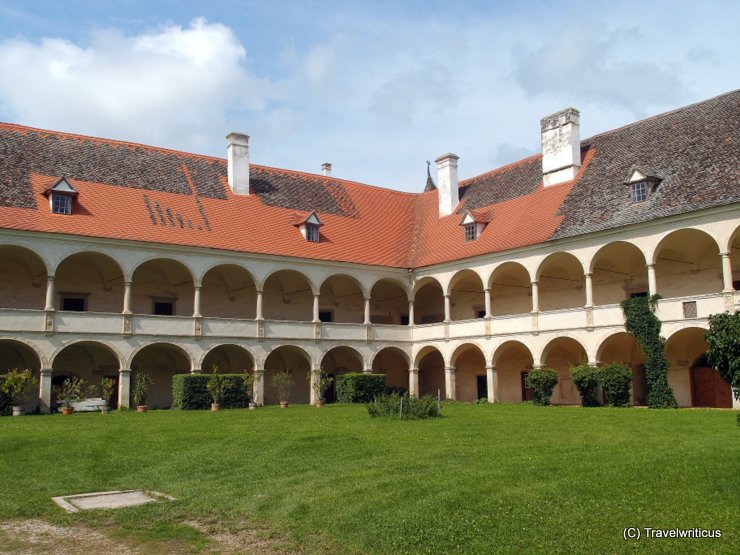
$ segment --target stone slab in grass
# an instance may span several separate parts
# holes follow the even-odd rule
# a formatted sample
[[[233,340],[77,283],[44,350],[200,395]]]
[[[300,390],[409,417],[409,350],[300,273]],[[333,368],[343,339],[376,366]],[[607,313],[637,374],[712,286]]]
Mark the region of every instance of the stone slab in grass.
[[[161,493],[152,491],[136,490],[127,490],[123,491],[118,491],[100,492],[54,497],[52,499],[56,504],[66,511],[72,513],[82,510],[97,509],[113,509],[133,506],[165,500],[175,500],[171,496]]]

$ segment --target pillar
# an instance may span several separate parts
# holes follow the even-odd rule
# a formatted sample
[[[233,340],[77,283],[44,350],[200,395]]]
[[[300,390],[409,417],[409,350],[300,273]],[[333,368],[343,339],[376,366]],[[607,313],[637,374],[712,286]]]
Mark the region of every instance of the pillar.
[[[132,286],[132,282],[127,280],[124,284],[123,312],[123,314],[129,315],[132,313],[131,308],[131,300]]]
[[[444,320],[445,322],[449,322],[451,320],[450,315],[451,311],[450,306],[450,295],[446,294],[448,295],[444,295]]]
[[[723,285],[724,284],[723,292],[734,292],[732,269],[731,263],[730,252],[721,252],[722,262]]]
[[[260,406],[264,404],[264,378],[265,372],[264,368],[255,368],[254,372],[253,393],[253,397],[252,401],[257,405]]]
[[[201,374],[202,372],[202,368],[200,368],[193,367],[190,371],[191,374]]]
[[[370,304],[371,298],[369,297],[365,297],[364,300],[364,324],[367,325],[371,323],[370,312]]]
[[[310,404],[315,404],[320,398],[319,390],[320,384],[321,372],[321,368],[311,369],[310,376]]]
[[[261,289],[257,289],[256,308],[256,320],[263,320],[263,292]]]
[[[456,396],[455,387],[455,367],[445,367],[445,390],[446,398],[451,400],[455,400]]]
[[[536,313],[539,312],[539,306],[538,285],[538,281],[531,281],[532,303],[532,312]]]
[[[194,308],[193,317],[196,318],[202,317],[201,310],[201,285],[194,285]]]
[[[408,325],[413,327],[414,323],[414,300],[409,300],[409,304]]]
[[[45,311],[55,311],[55,275],[47,275],[47,283],[45,307]]]
[[[409,396],[419,397],[419,369],[414,367],[409,369]]]
[[[490,288],[485,288],[484,291],[485,318],[491,318],[492,315],[491,310],[491,293]]]
[[[486,366],[487,383],[488,395],[488,402],[493,403],[498,402],[498,377],[496,369],[494,366]]]
[[[592,273],[584,273],[585,283],[585,290],[586,302],[585,307],[588,308],[593,307],[593,294]]]
[[[655,264],[647,264],[648,280],[648,291],[650,296],[656,295],[657,291],[656,275],[655,268]]]
[[[51,407],[52,381],[52,376],[53,368],[41,368],[40,372],[39,387],[39,394],[40,410],[42,413],[49,414]]]
[[[319,294],[315,293],[314,292],[313,303],[313,317],[312,321],[315,323],[320,322],[319,315]]]
[[[119,409],[124,408],[129,408],[130,406],[131,369],[122,369],[119,369],[118,400],[118,405]]]

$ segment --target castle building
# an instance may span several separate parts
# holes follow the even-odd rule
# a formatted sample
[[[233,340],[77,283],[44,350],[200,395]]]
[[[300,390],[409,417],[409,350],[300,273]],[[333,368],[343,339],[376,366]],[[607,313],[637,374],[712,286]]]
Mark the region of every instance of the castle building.
[[[388,386],[465,401],[518,402],[528,399],[527,371],[540,366],[552,367],[560,375],[552,403],[577,404],[580,398],[569,377],[569,367],[584,361],[599,364],[622,362],[633,370],[633,404],[644,404],[646,389],[643,353],[625,328],[620,302],[630,296],[661,294],[657,310],[670,366],[668,378],[680,406],[733,406],[730,387],[705,363],[707,316],[738,308],[740,275],[740,90],[581,140],[578,111],[570,108],[541,119],[542,153],[469,179],[458,180],[458,157],[450,152],[436,159],[436,182],[429,178],[425,190],[415,195],[334,178],[327,163],[318,175],[260,166],[249,160],[249,136],[233,132],[227,138],[226,160],[136,144],[0,123],[0,369],[31,368],[40,373],[37,405],[44,411],[55,405],[54,385],[73,375],[97,385],[105,375],[118,381],[118,406],[129,406],[132,370],[147,370],[153,380],[149,406],[170,407],[172,375],[190,372],[255,372],[255,401],[275,404],[270,374],[289,368],[298,379],[291,403],[312,402],[312,383],[321,373],[384,372]]]

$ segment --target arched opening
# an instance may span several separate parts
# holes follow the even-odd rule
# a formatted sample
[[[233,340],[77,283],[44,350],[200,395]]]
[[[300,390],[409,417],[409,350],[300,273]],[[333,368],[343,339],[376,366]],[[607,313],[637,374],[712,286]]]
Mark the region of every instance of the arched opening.
[[[210,350],[203,359],[201,370],[204,373],[212,373],[215,368],[219,374],[252,374],[254,369],[254,363],[252,355],[242,346],[231,344],[225,344],[214,347]]]
[[[133,392],[135,374],[138,370],[147,373],[152,381],[148,391],[148,407],[154,409],[160,409],[169,408],[172,403],[172,379],[175,374],[181,374],[190,373],[192,364],[189,355],[181,348],[175,345],[167,343],[149,344],[136,353],[131,362],[131,367],[133,371],[131,387]]]
[[[361,373],[364,368],[363,356],[353,348],[345,346],[338,346],[330,349],[323,355],[320,366],[322,374],[333,377],[335,381],[333,381],[324,393],[326,402],[330,403],[336,401],[336,378],[342,374],[351,373]]]
[[[531,279],[528,271],[521,264],[514,262],[506,262],[495,269],[490,279],[491,309],[492,317],[528,313],[532,311],[531,288]]]
[[[349,323],[364,323],[364,294],[356,279],[345,275],[335,275],[325,279],[320,288],[319,306],[320,314],[320,320],[326,322]]]
[[[456,394],[455,399],[459,401],[474,401],[488,398],[488,392],[485,356],[478,346],[471,344],[463,344],[456,349],[452,356],[451,363],[455,370],[455,390]]]
[[[445,389],[445,376],[444,372],[445,364],[443,356],[435,347],[427,346],[420,351],[416,358],[417,362],[419,385],[419,396],[430,395],[436,397],[440,395],[442,399],[447,397]]]
[[[237,265],[220,265],[210,269],[203,278],[201,292],[201,311],[204,316],[211,317],[241,319],[253,319],[256,315],[256,290],[254,280],[247,270]]]
[[[165,316],[193,316],[194,286],[192,275],[186,266],[177,261],[169,259],[156,259],[145,262],[135,269],[132,280],[132,312],[139,314],[149,314]]]
[[[445,316],[444,305],[444,296],[442,288],[438,281],[429,277],[421,279],[415,288],[414,301],[415,324],[426,324],[442,322]]]
[[[396,347],[386,347],[377,352],[373,359],[372,366],[373,373],[381,373],[386,375],[386,387],[390,388],[401,393],[407,393],[409,384],[408,380],[409,360],[408,355],[402,350]]]
[[[683,229],[671,233],[660,242],[655,253],[655,268],[658,293],[665,298],[670,298],[721,292],[723,288],[721,261],[718,246],[714,239],[705,232],[693,229]]]
[[[2,281],[0,281],[0,308],[10,308],[44,310],[45,302],[47,275],[46,267],[40,256],[28,249],[12,245],[0,245],[0,268],[2,268]]]
[[[731,264],[732,281],[733,287],[736,291],[740,290],[740,226],[734,233],[729,245],[729,249]]]
[[[452,279],[449,286],[450,294],[450,316],[451,320],[464,320],[485,317],[485,311],[483,285],[482,281],[478,274],[472,270],[466,269],[455,274]]]
[[[678,406],[713,407],[732,408],[732,396],[730,386],[723,380],[718,372],[709,367],[706,361],[707,344],[704,337],[706,330],[696,327],[680,329],[668,338],[665,345],[665,354],[669,362],[668,383],[672,387]]]
[[[631,296],[648,294],[648,283],[646,263],[645,258],[641,250],[633,244],[621,241],[616,241],[601,248],[594,257],[592,264],[592,275],[593,301],[595,305],[616,304]]]
[[[645,406],[648,391],[644,364],[645,358],[641,348],[633,336],[626,332],[618,332],[605,339],[599,347],[597,353],[597,361],[602,364],[623,364],[632,370],[632,405]]]
[[[106,255],[94,252],[81,252],[68,257],[60,263],[56,270],[55,284],[57,297],[56,306],[59,310],[67,311],[120,313],[123,308],[124,282],[123,273],[118,263],[112,258]]]
[[[117,354],[108,346],[94,341],[81,341],[70,345],[62,349],[54,358],[52,365],[52,387],[51,408],[55,407],[57,403],[57,389],[66,379],[74,377],[81,378],[92,388],[91,397],[101,397],[100,387],[102,378],[106,377],[114,380],[117,390],[119,375],[120,361]],[[117,397],[115,394],[112,401],[112,408],[117,407]]]
[[[386,324],[407,325],[409,322],[409,311],[408,296],[404,288],[396,281],[392,279],[384,278],[375,283],[371,291],[371,321],[375,324]]]
[[[302,348],[287,345],[278,347],[270,352],[265,362],[264,386],[265,404],[276,404],[280,401],[273,383],[273,378],[276,373],[290,370],[294,380],[294,386],[288,402],[296,404],[308,404],[310,400],[311,387],[310,378],[311,361],[309,356]]]
[[[543,365],[556,371],[558,375],[558,383],[551,398],[552,404],[580,404],[580,395],[571,380],[569,369],[588,360],[585,350],[579,342],[571,338],[561,337],[550,341],[543,352],[542,359]]]
[[[541,311],[555,310],[573,308],[582,308],[585,304],[584,279],[583,266],[575,256],[569,253],[560,252],[549,255],[542,263],[538,271],[539,297],[539,307]]]
[[[9,339],[0,339],[0,375],[4,374],[12,370],[30,370],[34,372],[36,378],[39,379],[39,371],[41,367],[40,358],[33,348],[22,342]],[[38,395],[32,395],[32,399],[23,407],[25,411],[34,411],[38,405]]]
[[[263,314],[266,319],[277,320],[311,321],[313,317],[313,292],[309,281],[302,273],[292,270],[281,270],[270,275],[264,284],[263,301]]]
[[[515,402],[532,400],[531,390],[527,386],[527,374],[533,367],[533,357],[527,346],[518,341],[511,340],[504,343],[496,349],[493,358],[493,365],[497,374],[498,382],[498,398],[500,402]]]

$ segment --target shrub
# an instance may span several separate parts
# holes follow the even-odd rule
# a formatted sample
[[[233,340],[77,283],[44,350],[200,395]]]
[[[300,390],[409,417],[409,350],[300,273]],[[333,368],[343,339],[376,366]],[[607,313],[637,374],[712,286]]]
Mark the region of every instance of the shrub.
[[[218,367],[214,365],[212,372],[207,381],[206,386],[214,404],[221,404],[228,393],[235,385],[234,383],[226,379],[224,374],[218,374]]]
[[[83,379],[76,377],[72,377],[64,380],[61,386],[57,386],[57,396],[63,408],[69,409],[74,408],[73,405],[82,401],[87,397],[94,395],[93,388]]]
[[[295,380],[290,370],[288,369],[281,372],[277,372],[272,376],[271,383],[276,391],[279,402],[287,402],[293,389],[295,384]]]
[[[705,334],[705,338],[708,346],[706,355],[708,363],[711,367],[720,372],[721,377],[732,386],[735,399],[740,400],[740,311],[736,311],[733,315],[728,312],[709,316],[709,328]]]
[[[3,385],[6,378],[4,375],[0,375],[0,416],[9,416],[12,412],[12,405],[11,398],[3,392]]]
[[[548,368],[540,368],[529,371],[528,378],[528,382],[532,391],[534,404],[539,405],[546,406],[550,404],[550,398],[558,381],[557,373],[553,370]]]
[[[390,417],[404,419],[423,419],[441,417],[440,405],[436,399],[428,395],[418,398],[405,395],[400,395],[396,393],[385,393],[376,396],[374,400],[367,405],[368,414],[372,417]]]
[[[599,369],[586,363],[583,363],[570,369],[571,380],[578,390],[581,396],[581,404],[585,407],[601,406],[597,396],[599,381]]]
[[[349,373],[336,376],[336,390],[337,402],[342,403],[366,403],[371,402],[378,396],[385,392],[385,386],[386,378],[384,374],[357,373]]]
[[[210,409],[212,399],[207,387],[211,375],[195,374],[178,374],[173,377],[172,385],[173,389],[173,399],[172,408],[182,410],[205,410]],[[244,385],[244,374],[220,374],[223,380],[230,384],[222,399],[220,404],[222,408],[242,408],[248,406],[250,398]]]
[[[136,371],[134,378],[133,397],[135,406],[145,406],[147,403],[148,391],[149,387],[153,382],[150,376],[146,372],[140,371]]]
[[[606,406],[623,407],[631,405],[630,392],[632,378],[632,374],[629,368],[621,364],[612,364],[602,367],[598,372],[599,383],[601,384]]]
[[[29,401],[33,393],[33,387],[39,383],[30,369],[24,370],[11,370],[5,375],[5,379],[1,387],[4,393],[10,397],[13,406],[22,406]]]

